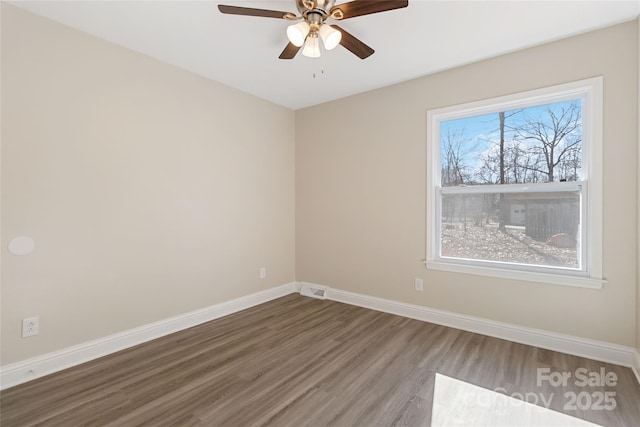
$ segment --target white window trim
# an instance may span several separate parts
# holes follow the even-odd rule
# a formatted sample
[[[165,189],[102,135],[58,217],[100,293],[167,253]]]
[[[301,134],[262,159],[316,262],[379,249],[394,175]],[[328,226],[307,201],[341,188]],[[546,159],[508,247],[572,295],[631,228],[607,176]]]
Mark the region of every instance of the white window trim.
[[[427,111],[427,201],[426,218],[427,222],[426,251],[426,267],[430,269],[552,284],[600,289],[606,281],[602,276],[602,258],[603,216],[602,211],[603,189],[603,168],[602,164],[603,146],[603,77],[597,77],[588,79],[480,101]],[[436,222],[436,208],[440,201],[436,187],[439,182],[440,166],[440,122],[470,116],[487,114],[568,99],[572,99],[580,96],[583,100],[582,115],[584,119],[583,124],[583,173],[587,178],[589,189],[585,200],[587,221],[584,232],[589,236],[588,247],[584,248],[587,268],[586,272],[537,271],[530,266],[519,268],[503,268],[490,266],[489,261],[477,266],[470,262],[438,257],[439,252],[437,234],[439,228]],[[566,183],[575,186],[582,183]]]

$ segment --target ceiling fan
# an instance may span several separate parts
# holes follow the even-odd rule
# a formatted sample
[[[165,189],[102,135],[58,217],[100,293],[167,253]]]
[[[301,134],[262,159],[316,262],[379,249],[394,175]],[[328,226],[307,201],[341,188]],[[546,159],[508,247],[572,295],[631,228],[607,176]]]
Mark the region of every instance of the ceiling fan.
[[[291,25],[286,29],[289,42],[280,55],[280,59],[293,59],[304,45],[303,55],[310,57],[320,57],[320,46],[319,39],[322,39],[325,49],[330,50],[340,44],[361,59],[365,59],[374,53],[373,49],[360,40],[337,25],[326,24],[327,19],[340,20],[407,7],[409,0],[353,0],[335,6],[335,0],[295,0],[300,17],[290,12],[286,12],[270,10],[223,5],[218,5],[219,11],[225,14],[275,18],[301,22]]]

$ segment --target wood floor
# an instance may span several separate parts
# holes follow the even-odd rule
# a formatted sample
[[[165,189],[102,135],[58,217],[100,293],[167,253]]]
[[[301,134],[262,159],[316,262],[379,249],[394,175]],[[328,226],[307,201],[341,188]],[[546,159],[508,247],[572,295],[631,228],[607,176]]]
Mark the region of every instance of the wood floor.
[[[104,425],[117,426],[339,426],[429,426],[436,372],[492,390],[502,388],[506,394],[520,393],[524,396],[542,395],[547,399],[553,396],[551,408],[605,426],[640,426],[640,387],[630,369],[330,301],[323,301],[296,295],[289,296],[0,392],[2,427],[39,425],[56,426]],[[551,387],[547,381],[537,386],[537,368],[550,368],[550,372],[573,372],[580,367],[598,373],[601,367],[618,375],[615,387],[576,386],[572,378],[567,387]],[[616,409],[612,410],[563,410],[568,403],[565,392],[600,392],[605,390],[615,392]]]

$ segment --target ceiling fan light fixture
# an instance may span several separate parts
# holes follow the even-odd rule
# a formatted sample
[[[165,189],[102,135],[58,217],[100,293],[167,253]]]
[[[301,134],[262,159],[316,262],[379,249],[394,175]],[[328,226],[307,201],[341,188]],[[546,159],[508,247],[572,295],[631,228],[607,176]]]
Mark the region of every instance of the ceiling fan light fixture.
[[[320,52],[319,41],[316,33],[315,35],[310,35],[305,42],[305,46],[302,53],[305,56],[315,58],[320,56]]]
[[[301,47],[305,43],[305,39],[310,31],[310,26],[306,21],[302,21],[298,23],[291,25],[287,28],[287,36],[290,42],[297,47]]]
[[[340,42],[343,34],[339,31],[326,24],[322,24],[320,28],[319,33],[323,41],[325,49],[330,50],[334,49]]]
[[[294,0],[299,14],[282,11],[218,4],[218,10],[224,14],[239,15],[283,19],[293,21],[302,20],[287,27],[286,33],[289,41],[278,58],[287,60],[293,59],[299,51],[303,49],[303,55],[311,57],[320,57],[319,39],[322,38],[323,44],[326,50],[331,50],[339,44],[361,59],[365,59],[372,55],[375,51],[359,39],[337,25],[325,25],[326,20],[343,20],[407,7],[409,0],[351,0],[343,1],[339,6],[335,5],[336,0]]]

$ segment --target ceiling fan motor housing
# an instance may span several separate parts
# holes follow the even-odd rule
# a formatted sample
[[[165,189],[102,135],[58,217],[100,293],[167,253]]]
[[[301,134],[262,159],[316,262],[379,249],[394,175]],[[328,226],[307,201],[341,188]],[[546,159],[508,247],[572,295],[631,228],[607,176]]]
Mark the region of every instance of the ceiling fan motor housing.
[[[307,18],[307,15],[312,14],[318,14],[322,17],[321,21],[323,21],[329,16],[329,12],[334,5],[336,0],[296,0],[296,5],[299,12],[303,17]]]

